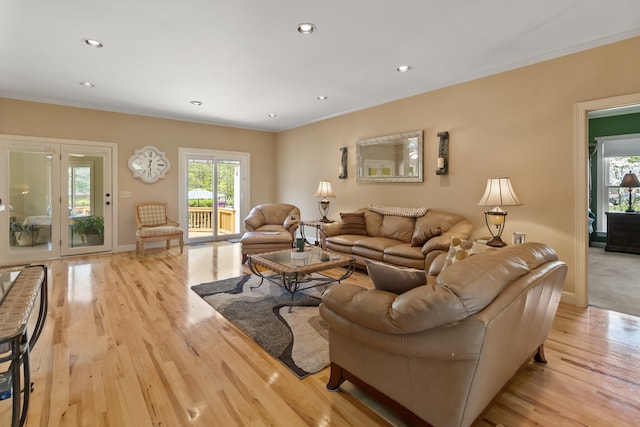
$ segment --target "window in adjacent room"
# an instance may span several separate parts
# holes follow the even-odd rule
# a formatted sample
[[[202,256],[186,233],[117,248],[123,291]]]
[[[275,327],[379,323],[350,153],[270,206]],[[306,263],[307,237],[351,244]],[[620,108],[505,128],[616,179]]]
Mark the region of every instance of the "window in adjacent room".
[[[598,146],[597,152],[601,154],[597,172],[598,178],[598,185],[597,214],[599,231],[606,231],[606,211],[624,211],[628,208],[629,196],[628,188],[623,188],[619,186],[624,175],[630,171],[640,177],[640,133],[632,135],[626,135],[596,138]],[[640,212],[640,188],[632,189],[633,209]]]

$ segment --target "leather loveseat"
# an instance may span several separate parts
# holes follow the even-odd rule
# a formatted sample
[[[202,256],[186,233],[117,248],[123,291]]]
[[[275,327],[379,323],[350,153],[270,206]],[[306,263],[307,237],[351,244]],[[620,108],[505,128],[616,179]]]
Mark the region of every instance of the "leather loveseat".
[[[244,220],[244,224],[247,231],[241,239],[242,255],[242,263],[246,261],[248,255],[291,248],[300,222],[300,212],[299,208],[293,205],[284,203],[265,203],[253,207],[249,214]]]
[[[428,276],[423,284],[399,294],[381,289],[370,289],[351,284],[337,284],[324,291],[319,312],[329,326],[331,370],[328,388],[336,391],[344,380],[349,380],[396,409],[413,425],[428,423],[437,427],[470,426],[522,365],[536,353],[536,360],[545,362],[542,346],[550,330],[562,292],[567,267],[548,246],[538,243],[525,243],[475,255],[446,267],[438,276]]]
[[[428,270],[430,265],[437,256],[448,251],[452,236],[463,240],[469,238],[473,225],[461,215],[443,211],[421,208],[400,208],[372,205],[350,213],[341,213],[341,220],[333,223],[323,224],[320,230],[320,241],[323,249],[355,257],[357,267],[364,268],[366,259],[374,260],[398,266]],[[357,222],[363,220],[363,225]]]

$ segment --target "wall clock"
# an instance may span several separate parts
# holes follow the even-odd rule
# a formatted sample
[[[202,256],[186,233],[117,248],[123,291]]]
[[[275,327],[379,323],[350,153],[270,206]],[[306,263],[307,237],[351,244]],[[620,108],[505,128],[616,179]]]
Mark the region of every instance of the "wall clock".
[[[128,165],[133,174],[134,177],[139,179],[146,183],[153,183],[161,179],[163,179],[170,168],[170,162],[166,157],[164,152],[153,146],[146,146],[135,150],[133,155],[128,159]]]

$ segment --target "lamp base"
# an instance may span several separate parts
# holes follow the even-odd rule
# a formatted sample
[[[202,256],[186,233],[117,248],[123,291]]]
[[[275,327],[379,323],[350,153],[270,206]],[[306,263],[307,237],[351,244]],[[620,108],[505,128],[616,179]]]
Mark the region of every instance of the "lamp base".
[[[506,243],[501,240],[500,236],[495,236],[485,244],[488,246],[495,247],[503,247],[507,245]]]
[[[326,223],[333,223],[334,221],[329,219],[325,216],[322,217],[322,218],[318,220],[319,222]]]

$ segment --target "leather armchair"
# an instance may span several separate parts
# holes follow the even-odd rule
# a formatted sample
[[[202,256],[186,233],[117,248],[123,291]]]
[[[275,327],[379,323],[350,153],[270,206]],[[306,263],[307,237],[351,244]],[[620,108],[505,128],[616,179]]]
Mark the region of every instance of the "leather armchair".
[[[291,248],[300,222],[300,212],[299,208],[291,204],[279,203],[265,203],[256,206],[251,210],[249,214],[244,220],[244,224],[247,231],[241,239],[242,249],[242,262],[245,262],[248,254],[260,253],[284,249]]]
[[[545,361],[542,346],[549,332],[561,295],[567,267],[548,246],[538,243],[526,243],[476,255],[447,267],[437,276],[426,276],[425,283],[401,294],[349,284],[336,284],[325,291],[319,311],[329,326],[331,373],[327,388],[336,391],[344,380],[349,380],[395,408],[411,423],[438,426],[470,426],[514,374],[537,351],[536,360]]]

